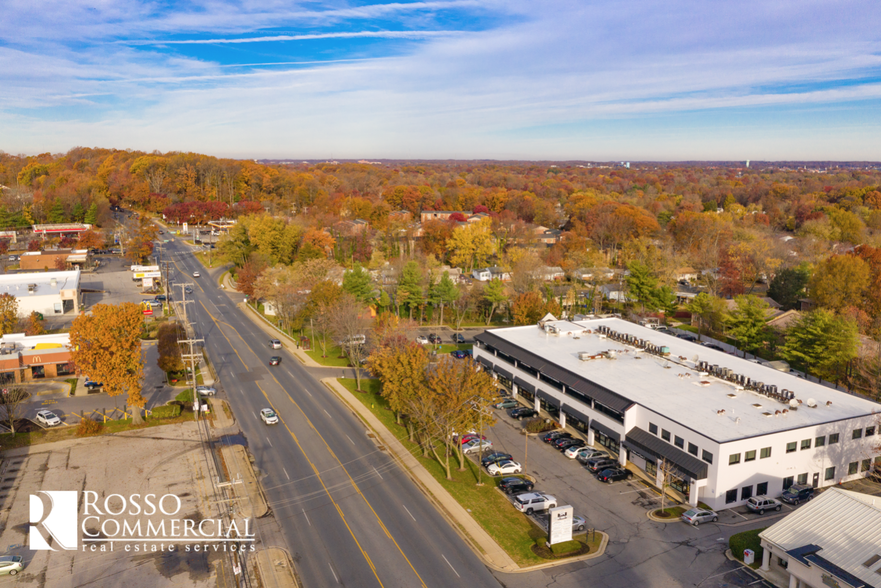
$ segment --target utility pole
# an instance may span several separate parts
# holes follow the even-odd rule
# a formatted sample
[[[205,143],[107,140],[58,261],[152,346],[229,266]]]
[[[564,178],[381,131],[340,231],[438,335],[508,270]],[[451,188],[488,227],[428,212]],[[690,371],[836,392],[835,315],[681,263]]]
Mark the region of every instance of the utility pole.
[[[193,394],[194,407],[198,407],[196,411],[196,417],[198,420],[201,410],[201,400],[196,390],[197,380],[196,381],[195,363],[197,355],[194,351],[193,346],[197,343],[204,343],[204,339],[187,339],[178,341],[179,344],[186,344],[189,346],[188,353],[182,355],[182,359],[190,362],[191,383]],[[186,324],[186,328],[191,325]]]
[[[181,307],[183,319],[183,324],[188,325],[186,305],[195,301],[193,300],[186,300],[186,288],[194,286],[193,282],[186,282],[184,283],[177,283],[174,285],[181,288]]]

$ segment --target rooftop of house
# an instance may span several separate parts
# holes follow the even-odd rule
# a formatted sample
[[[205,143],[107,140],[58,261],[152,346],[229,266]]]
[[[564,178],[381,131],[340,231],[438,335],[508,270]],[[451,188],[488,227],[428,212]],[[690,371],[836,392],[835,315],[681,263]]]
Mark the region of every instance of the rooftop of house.
[[[16,297],[22,297],[30,295],[57,295],[63,290],[78,289],[80,277],[80,270],[70,271],[39,272],[31,273],[21,273],[0,275],[0,294],[7,293]]]
[[[881,405],[747,360],[616,318],[605,318],[578,322],[558,321],[549,323],[557,335],[534,325],[490,330],[489,334],[580,377],[588,380],[624,398],[670,418],[719,443],[867,415],[881,411]],[[753,380],[795,392],[795,398],[802,401],[795,410],[788,404],[761,393],[745,389],[728,380],[707,375],[697,368],[699,360],[730,369]],[[649,353],[637,346],[617,341],[597,332],[600,326],[668,348],[670,354],[664,357]],[[581,360],[579,354],[596,358]]]

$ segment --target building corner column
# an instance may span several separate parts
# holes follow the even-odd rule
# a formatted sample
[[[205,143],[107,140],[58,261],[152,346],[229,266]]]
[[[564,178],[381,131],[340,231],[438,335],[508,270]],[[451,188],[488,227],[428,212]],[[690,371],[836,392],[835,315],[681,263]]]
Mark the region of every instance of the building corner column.
[[[770,571],[771,548],[764,546],[763,547],[762,564],[760,568],[763,571]]]

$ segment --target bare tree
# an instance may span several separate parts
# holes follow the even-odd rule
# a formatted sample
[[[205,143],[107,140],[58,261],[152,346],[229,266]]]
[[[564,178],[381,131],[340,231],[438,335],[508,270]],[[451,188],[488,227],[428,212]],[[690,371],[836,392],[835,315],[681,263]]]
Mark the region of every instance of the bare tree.
[[[667,460],[660,460],[657,465],[657,469],[661,479],[661,483],[660,487],[661,493],[661,512],[663,513],[666,507],[667,494],[666,490],[670,485],[675,475],[676,471],[675,466]]]
[[[357,390],[361,390],[361,365],[368,355],[367,337],[372,321],[368,310],[352,295],[344,294],[339,299],[330,313],[331,330],[340,348],[344,352],[355,369]]]
[[[14,387],[12,388],[3,388],[0,394],[0,420],[6,422],[14,437],[15,431],[15,421],[21,418],[25,412],[22,404],[31,396],[22,388]]]

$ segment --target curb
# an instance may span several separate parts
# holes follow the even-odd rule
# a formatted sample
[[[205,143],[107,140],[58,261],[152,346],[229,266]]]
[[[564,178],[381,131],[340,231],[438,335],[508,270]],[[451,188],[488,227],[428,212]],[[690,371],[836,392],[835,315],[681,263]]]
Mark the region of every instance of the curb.
[[[251,313],[246,313],[254,316],[260,319],[259,325],[264,325],[269,328],[273,329],[275,335],[292,342],[294,340],[288,335],[274,326],[243,300],[236,305],[240,308],[245,308]],[[288,347],[287,350],[293,354],[303,364],[309,367],[318,367],[322,368],[331,366],[323,366],[315,361],[299,349],[292,348]]]

